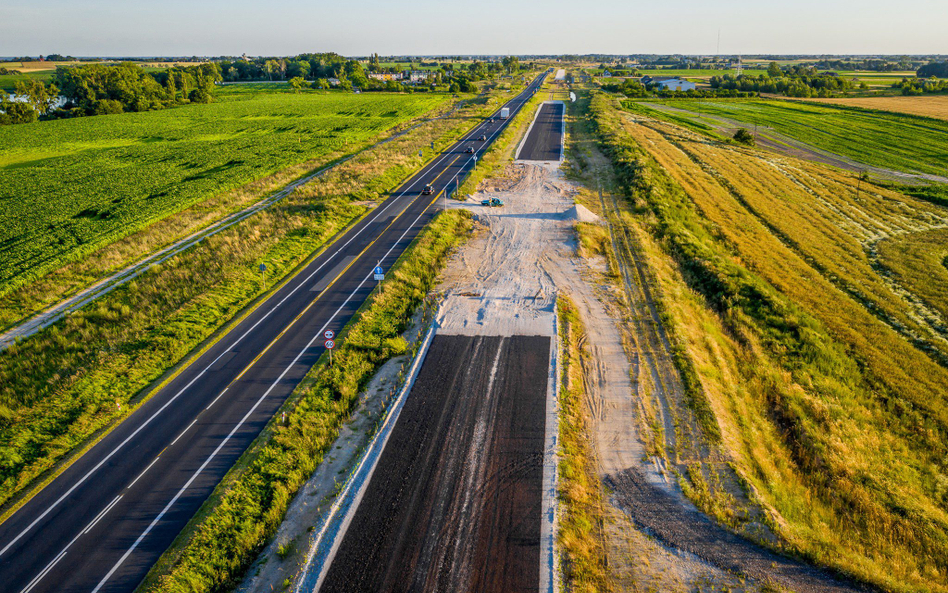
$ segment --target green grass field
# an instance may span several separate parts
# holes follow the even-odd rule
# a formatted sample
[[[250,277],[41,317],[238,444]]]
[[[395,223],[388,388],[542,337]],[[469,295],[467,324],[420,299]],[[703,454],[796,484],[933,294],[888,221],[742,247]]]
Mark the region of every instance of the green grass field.
[[[700,109],[701,113],[726,117],[746,124],[771,127],[776,131],[821,149],[850,158],[864,164],[906,172],[917,172],[941,175],[948,175],[948,152],[944,148],[948,142],[948,122],[909,115],[826,105],[781,101],[735,100],[701,100]],[[676,108],[697,112],[699,107],[695,100],[670,100],[663,103]]]
[[[446,102],[446,96],[365,94],[283,94],[242,92],[222,95],[216,103],[149,112],[42,122],[0,128],[0,254],[0,295],[64,264],[198,202],[291,165],[360,144],[406,120],[420,115]]]
[[[49,82],[54,74],[55,70],[46,70],[42,71],[36,71],[14,74],[0,74],[0,90],[4,90],[10,92],[14,90],[17,82],[27,82],[31,80],[39,80],[45,82]]]

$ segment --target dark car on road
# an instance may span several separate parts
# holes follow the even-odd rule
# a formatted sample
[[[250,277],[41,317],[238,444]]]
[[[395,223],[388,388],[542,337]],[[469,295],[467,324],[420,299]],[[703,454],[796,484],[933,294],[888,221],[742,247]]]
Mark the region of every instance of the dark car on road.
[[[473,146],[468,146],[465,151],[466,153],[471,154],[475,152],[475,151]]]
[[[487,136],[484,134],[483,134],[477,139],[481,141],[485,141],[487,140]]]
[[[424,186],[422,193],[424,195],[431,195],[433,192],[433,186],[429,184],[428,184]]]

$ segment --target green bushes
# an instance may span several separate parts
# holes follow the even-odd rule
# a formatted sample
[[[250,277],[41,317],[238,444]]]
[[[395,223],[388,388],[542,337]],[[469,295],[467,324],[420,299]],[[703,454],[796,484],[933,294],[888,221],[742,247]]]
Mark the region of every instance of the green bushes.
[[[314,368],[292,398],[287,426],[271,426],[264,435],[265,442],[252,448],[238,464],[239,469],[228,475],[210,500],[218,499],[195,528],[194,534],[179,552],[167,559],[171,566],[148,591],[165,592],[186,590],[199,592],[224,590],[235,582],[278,527],[294,494],[321,462],[343,423],[355,407],[360,390],[384,361],[405,351],[405,343],[398,337],[405,329],[414,311],[433,286],[452,249],[471,229],[471,215],[465,211],[456,210],[439,215],[414,242],[342,335],[335,353],[333,366],[321,363]]]

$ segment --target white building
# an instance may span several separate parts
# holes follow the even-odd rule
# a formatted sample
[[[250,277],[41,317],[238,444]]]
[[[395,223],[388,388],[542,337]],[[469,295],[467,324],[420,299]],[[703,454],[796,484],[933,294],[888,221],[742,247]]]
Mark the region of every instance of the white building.
[[[642,83],[652,85],[660,90],[687,91],[696,89],[696,85],[695,83],[678,78],[659,78],[643,77]]]

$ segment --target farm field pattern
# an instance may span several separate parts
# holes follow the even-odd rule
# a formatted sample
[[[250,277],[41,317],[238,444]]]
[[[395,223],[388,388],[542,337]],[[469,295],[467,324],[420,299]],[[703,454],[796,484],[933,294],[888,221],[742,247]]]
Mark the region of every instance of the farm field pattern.
[[[948,151],[944,150],[948,134],[948,123],[896,113],[889,114],[827,105],[817,105],[779,101],[717,100],[669,100],[662,103],[678,109],[728,118],[742,122],[751,129],[755,124],[761,128],[770,127],[776,131],[821,149],[850,158],[867,165],[910,173],[924,173],[944,176],[948,170]]]
[[[808,99],[808,101],[892,112],[948,120],[948,95],[930,95],[928,96],[914,96],[880,97],[822,98]]]
[[[859,186],[853,175],[798,160],[712,142],[676,126],[654,120],[624,118],[624,133],[661,165],[733,260],[739,261],[781,295],[791,326],[781,325],[761,311],[731,314],[729,324],[745,314],[762,316],[737,322],[764,329],[759,344],[751,337],[746,345],[757,369],[737,385],[720,381],[735,368],[715,354],[700,364],[709,388],[724,439],[735,450],[741,472],[775,516],[780,534],[810,558],[896,590],[946,591],[948,525],[943,512],[948,407],[944,402],[948,372],[938,361],[948,356],[944,334],[948,295],[935,284],[945,278],[947,209],[867,184]],[[714,343],[714,332],[705,327],[695,333],[698,349]],[[788,365],[775,376],[766,376],[769,364]],[[810,334],[826,331],[815,349]],[[796,336],[797,344],[780,333]]]
[[[422,114],[447,100],[443,96],[282,94],[278,95],[243,93],[222,97],[218,102],[157,111],[44,122],[0,128],[0,144],[5,148],[0,159],[0,295],[7,292],[93,250],[211,196],[262,177],[288,166],[352,147],[404,121]]]

